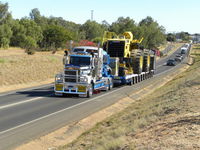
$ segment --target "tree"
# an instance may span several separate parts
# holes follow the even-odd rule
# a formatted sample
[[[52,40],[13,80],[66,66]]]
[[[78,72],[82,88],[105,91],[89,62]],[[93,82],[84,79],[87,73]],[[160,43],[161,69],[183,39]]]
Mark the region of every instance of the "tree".
[[[143,19],[139,22],[139,26],[149,26],[153,23],[155,23],[152,17],[148,16],[144,19]]]
[[[0,2],[0,46],[4,48],[8,48],[10,43],[10,41],[12,34],[11,26],[12,24],[12,17],[10,13],[8,11],[8,3],[3,4],[3,3]]]
[[[83,35],[85,35],[84,33],[80,31],[80,26],[82,26],[73,22],[64,20],[62,17],[54,17],[52,16],[46,20],[48,20],[48,25],[55,25],[64,27],[66,30],[70,31],[71,38],[74,40],[79,40],[83,38],[81,37],[86,37]]]
[[[9,14],[8,9],[8,3],[3,4],[3,3],[0,2],[0,22],[2,22],[7,16]]]
[[[22,26],[23,24],[23,26],[25,30],[25,35],[28,36],[29,36],[35,40],[36,42],[37,43],[41,41],[43,37],[42,32],[42,31],[41,27],[37,25],[34,21],[27,18],[22,18],[19,22]]]
[[[29,14],[31,20],[32,20],[43,29],[44,27],[45,29],[48,24],[48,18],[46,18],[46,17],[41,15],[39,9],[38,8],[34,8],[34,10],[33,8]]]
[[[39,23],[39,21],[41,17],[40,12],[38,8],[35,8],[31,10],[30,14],[29,14],[31,19],[35,21],[37,23]]]
[[[107,32],[110,28],[110,24],[105,20],[103,20],[102,22],[102,26]]]
[[[12,26],[12,30],[13,34],[11,38],[11,42],[10,45],[13,46],[19,47],[21,46],[21,42],[23,42],[23,40],[24,40],[26,36],[26,32],[25,28],[21,23],[20,25],[19,20],[15,20]]]
[[[189,41],[190,40],[189,33],[187,32],[181,32],[176,34],[177,38],[182,40],[183,41]]]
[[[52,25],[48,26],[43,32],[43,36],[44,36],[42,43],[41,41],[42,44],[42,47],[47,48],[52,48],[57,50],[58,48],[62,48],[66,46],[66,42],[71,39],[70,33],[63,27],[56,25]]]
[[[96,22],[97,21],[91,21],[89,20],[85,22],[80,28],[81,33],[82,32],[85,32],[85,39],[90,40],[91,40],[97,37],[102,37],[105,30],[102,25]]]
[[[10,43],[10,39],[12,35],[12,31],[10,27],[6,24],[2,24],[4,25],[0,25],[0,46],[4,48],[8,48]]]
[[[171,42],[175,42],[176,41],[176,37],[175,34],[169,33],[167,35],[167,41]]]
[[[110,29],[113,33],[114,32],[118,34],[121,34],[127,31],[129,31],[134,32],[136,28],[136,25],[134,20],[128,17],[124,18],[125,17],[119,17],[117,21],[112,23],[110,27]]]
[[[163,26],[159,26],[159,24],[150,17],[149,16],[139,22],[140,34],[140,36],[144,37],[144,39],[142,43],[144,46],[145,47],[151,49],[157,49],[157,47],[161,46],[159,45],[165,42],[166,40],[165,34],[165,30]]]
[[[36,40],[29,36],[26,36],[22,43],[21,44],[22,47],[25,48],[25,52],[30,55],[33,55],[35,52],[35,50],[34,50],[37,46]]]

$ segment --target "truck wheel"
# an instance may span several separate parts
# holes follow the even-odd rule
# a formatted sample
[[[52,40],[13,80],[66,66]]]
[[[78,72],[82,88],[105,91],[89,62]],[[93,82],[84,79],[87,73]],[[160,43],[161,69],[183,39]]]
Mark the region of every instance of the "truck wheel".
[[[93,87],[91,85],[88,89],[87,94],[87,98],[90,98],[93,94]]]
[[[111,81],[109,81],[109,89],[110,91],[113,87],[113,82]]]
[[[132,84],[133,86],[133,79],[131,79],[129,83],[127,84],[131,86]]]
[[[110,84],[109,86],[110,83],[108,79],[106,86],[105,87],[105,91],[108,91],[109,89]]]

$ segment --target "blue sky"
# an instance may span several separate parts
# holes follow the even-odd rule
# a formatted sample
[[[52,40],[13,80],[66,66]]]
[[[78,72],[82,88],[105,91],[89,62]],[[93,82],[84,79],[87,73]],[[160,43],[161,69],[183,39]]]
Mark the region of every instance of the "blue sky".
[[[133,19],[138,23],[139,21],[147,16],[150,16],[160,24],[164,26],[167,32],[175,32],[186,31],[192,33],[200,33],[200,0],[1,0],[1,2],[9,2],[9,10],[11,11],[14,18],[19,18],[30,15],[29,14],[32,8],[38,8],[43,16],[48,16],[63,17],[64,19],[78,23],[83,23],[91,17],[91,10],[94,10],[94,20],[98,22],[105,20],[110,23],[116,21],[118,17],[122,16],[125,17],[129,17]]]

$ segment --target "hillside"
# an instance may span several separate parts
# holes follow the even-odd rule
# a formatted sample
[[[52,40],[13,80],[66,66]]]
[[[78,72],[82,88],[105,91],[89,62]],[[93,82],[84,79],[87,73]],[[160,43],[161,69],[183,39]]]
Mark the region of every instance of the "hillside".
[[[60,147],[59,149],[82,150],[90,149],[95,150],[117,150],[124,149],[122,150],[141,149],[200,149],[200,110],[199,112],[200,104],[200,53],[199,44],[193,47],[192,55],[195,57],[195,64],[193,65],[183,73],[162,87],[158,89],[151,95],[134,103],[125,110],[113,116],[98,124],[92,129],[82,134],[78,139],[64,147]]]
[[[63,66],[62,61],[63,55],[60,51],[61,54],[53,54],[50,52],[38,52],[34,55],[27,55],[24,51],[23,49],[13,48],[11,48],[7,50],[0,50],[0,92],[22,88],[39,85],[40,84],[49,83],[54,81],[54,78],[55,74],[62,70]]]

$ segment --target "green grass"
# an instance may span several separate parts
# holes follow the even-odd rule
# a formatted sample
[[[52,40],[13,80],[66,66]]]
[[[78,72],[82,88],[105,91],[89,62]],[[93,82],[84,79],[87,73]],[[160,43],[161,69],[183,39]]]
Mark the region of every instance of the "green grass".
[[[7,62],[6,59],[2,58],[0,58],[0,63],[6,63]]]
[[[196,49],[200,50],[200,47],[194,47],[193,49],[198,50]]]
[[[16,63],[18,61],[16,59],[4,58],[0,58],[0,64],[9,63]]]
[[[57,62],[61,60],[55,57],[57,56],[49,56],[47,57],[50,62]]]

